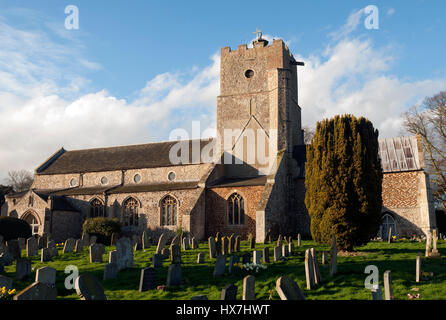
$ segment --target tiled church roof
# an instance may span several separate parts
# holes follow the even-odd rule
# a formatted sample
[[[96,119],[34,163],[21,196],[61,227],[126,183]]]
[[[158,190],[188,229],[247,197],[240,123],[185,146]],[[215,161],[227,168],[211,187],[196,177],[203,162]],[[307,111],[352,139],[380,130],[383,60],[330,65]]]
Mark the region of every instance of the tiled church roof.
[[[55,174],[76,173],[106,171],[147,168],[170,166],[174,165],[169,158],[169,153],[171,149],[178,141],[169,141],[167,142],[153,143],[115,147],[88,149],[82,150],[66,151],[58,152],[43,164],[36,170],[36,174]],[[214,142],[212,140],[193,140],[181,141],[187,143],[189,150],[189,158],[191,164],[192,162],[192,155],[193,141],[200,141],[200,151],[207,145]]]
[[[379,152],[384,173],[395,172],[419,170],[423,168],[423,163],[422,154],[420,155],[419,145],[416,136],[403,136],[391,138],[379,139]]]

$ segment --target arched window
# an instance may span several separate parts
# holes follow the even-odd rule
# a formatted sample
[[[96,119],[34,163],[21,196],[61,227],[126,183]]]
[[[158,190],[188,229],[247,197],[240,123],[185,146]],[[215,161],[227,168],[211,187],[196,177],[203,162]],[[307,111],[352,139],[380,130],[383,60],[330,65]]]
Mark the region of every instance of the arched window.
[[[233,193],[228,199],[228,224],[231,225],[242,225],[245,223],[244,204],[244,200],[242,196],[236,193]]]
[[[137,226],[138,224],[138,208],[139,204],[137,200],[131,197],[130,196],[123,204],[123,218],[124,226]]]
[[[94,199],[90,201],[90,212],[89,216],[90,218],[99,217],[104,217],[105,215],[104,205],[102,201],[97,198],[94,198]]]
[[[173,226],[177,224],[177,203],[176,199],[171,196],[167,195],[169,196],[164,197],[161,202],[161,225],[166,226]]]
[[[382,217],[382,239],[384,240],[388,240],[388,239],[390,228],[392,229],[391,232],[391,236],[392,238],[395,234],[396,236],[396,226],[395,221],[392,215],[388,213],[384,213]]]
[[[39,221],[35,213],[30,211],[26,213],[25,214],[23,220],[24,220],[31,226],[32,234],[38,234],[39,230],[39,225],[40,227]]]

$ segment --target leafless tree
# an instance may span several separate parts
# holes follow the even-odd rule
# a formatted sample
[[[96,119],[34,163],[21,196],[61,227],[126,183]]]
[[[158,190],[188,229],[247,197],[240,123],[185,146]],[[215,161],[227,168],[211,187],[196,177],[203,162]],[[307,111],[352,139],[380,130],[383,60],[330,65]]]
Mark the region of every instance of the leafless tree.
[[[303,126],[304,134],[304,143],[306,144],[310,144],[315,132],[315,129],[313,127],[306,125],[308,126]]]
[[[23,170],[17,170],[9,171],[8,173],[8,177],[7,181],[8,185],[12,186],[15,192],[19,192],[28,190],[31,186],[33,182],[34,178],[32,173],[26,170],[21,169]]]
[[[414,107],[404,114],[404,127],[411,133],[420,135],[423,147],[426,154],[425,165],[426,169],[431,176],[431,181],[433,184],[434,199],[446,207],[446,91],[443,91],[433,96],[425,98],[422,104]]]

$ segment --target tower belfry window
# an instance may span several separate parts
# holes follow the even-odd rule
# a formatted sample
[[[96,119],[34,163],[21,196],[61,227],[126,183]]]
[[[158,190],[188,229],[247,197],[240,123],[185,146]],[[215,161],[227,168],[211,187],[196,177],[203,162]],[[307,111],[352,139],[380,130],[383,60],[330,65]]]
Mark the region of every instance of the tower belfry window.
[[[245,77],[248,78],[252,78],[254,75],[254,71],[250,69],[249,69],[245,71]]]

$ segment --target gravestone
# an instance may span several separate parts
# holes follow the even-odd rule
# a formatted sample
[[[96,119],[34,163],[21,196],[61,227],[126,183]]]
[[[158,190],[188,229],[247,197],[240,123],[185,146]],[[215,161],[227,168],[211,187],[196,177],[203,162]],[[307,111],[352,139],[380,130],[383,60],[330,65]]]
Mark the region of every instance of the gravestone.
[[[119,233],[115,232],[113,232],[111,236],[110,243],[111,246],[115,246],[117,242],[119,239]]]
[[[146,229],[142,234],[141,242],[142,246],[142,249],[145,250],[149,248],[150,248],[150,241],[149,237],[148,232]]]
[[[34,282],[34,283],[24,289],[12,298],[15,300],[56,300],[57,296],[57,291],[55,287],[51,286],[38,282]]]
[[[229,273],[233,273],[234,269],[238,268],[237,264],[238,264],[240,260],[239,256],[233,255],[231,255],[229,261],[228,271]]]
[[[235,237],[233,233],[229,238],[229,251],[228,249],[229,254],[231,254],[235,253]]]
[[[271,232],[272,231],[268,230],[265,236],[264,243],[264,244],[268,244],[271,236]]]
[[[10,240],[6,242],[7,251],[11,256],[13,259],[14,260],[20,259],[21,257],[21,252],[20,245],[18,240]]]
[[[182,269],[180,264],[171,264],[168,269],[167,283],[166,283],[168,287],[175,286],[179,286],[181,285],[182,277]]]
[[[279,278],[278,278],[276,282],[276,290],[281,300],[305,300],[305,297],[297,284],[297,283],[287,276],[283,276]]]
[[[104,267],[103,281],[104,280],[116,279],[118,274],[118,267],[117,263],[107,263]]]
[[[52,250],[48,248],[45,248],[41,249],[41,262],[47,262],[51,261],[52,257],[51,251],[49,250]]]
[[[280,235],[278,236],[277,245],[275,246],[282,247],[283,243],[282,244],[283,239],[282,241],[282,235]]]
[[[94,245],[90,245],[89,249],[90,263],[101,263],[103,262],[102,255],[102,248],[97,244],[92,244]]]
[[[161,254],[163,258],[164,259],[168,259],[170,256],[170,252],[169,248],[165,247],[162,251]]]
[[[205,254],[203,252],[199,252],[197,256],[197,264],[201,264],[205,262]]]
[[[107,300],[104,290],[102,286],[98,280],[92,275],[87,273],[79,276],[75,281],[75,285],[76,291],[81,300]]]
[[[13,258],[8,252],[5,252],[0,254],[0,260],[2,265],[5,266],[9,266],[13,263],[14,259]]]
[[[16,279],[21,280],[22,280],[29,277],[31,273],[31,260],[21,258],[17,260],[16,265]]]
[[[322,265],[326,265],[328,260],[327,255],[328,257],[328,253],[326,251],[322,251],[321,255],[322,254],[321,260],[322,264]]]
[[[211,259],[216,258],[217,254],[216,249],[215,239],[213,237],[209,237],[208,239],[209,253]]]
[[[243,295],[242,299],[245,300],[255,300],[255,277],[251,275],[247,275],[243,280]]]
[[[176,245],[180,246],[182,245],[181,240],[181,236],[182,235],[179,234],[175,235],[171,242],[170,246]]]
[[[181,262],[181,250],[180,246],[176,245],[174,245],[170,247],[170,259],[172,264],[180,264]]]
[[[157,248],[155,253],[160,254],[161,254],[162,250],[164,247],[166,243],[166,238],[163,232],[159,238]]]
[[[156,289],[156,270],[153,268],[148,267],[141,270],[140,281],[139,288],[139,292],[144,292],[148,290],[151,290]]]
[[[56,242],[53,240],[49,240],[47,246],[48,250],[49,249],[50,254],[53,258],[53,256],[58,256],[58,251],[56,246]]]
[[[220,236],[219,237],[219,233],[217,233],[217,236],[215,242],[216,248],[216,252],[217,256],[222,254],[222,240]]]
[[[66,240],[64,245],[63,252],[64,254],[68,253],[72,253],[73,252],[75,248],[76,240],[72,238],[70,238]]]
[[[222,240],[222,254],[224,255],[228,255],[229,253],[229,239],[227,237],[223,237]]]
[[[241,235],[240,237],[239,235],[235,237],[234,252],[240,252],[240,247],[241,239]]]
[[[330,257],[329,272],[330,276],[334,276],[337,272],[337,254],[336,237],[334,234],[332,237],[332,240],[330,252]]]
[[[392,300],[394,299],[393,295],[392,282],[391,272],[392,271],[388,270],[384,272],[384,284],[385,300]]]
[[[134,251],[138,251],[142,250],[142,245],[139,243],[135,243],[134,246]]]
[[[289,255],[293,255],[294,253],[294,244],[291,240],[288,244],[288,251]]]
[[[79,239],[77,239],[75,245],[75,249],[73,250],[77,253],[78,253],[82,252],[84,247],[83,246],[83,241]]]
[[[189,241],[187,237],[183,238],[182,243],[182,247],[184,251],[189,250]]]
[[[269,254],[269,248],[265,247],[266,248],[263,248],[262,256],[263,258],[263,262],[266,263],[270,263]]]
[[[277,246],[274,249],[273,253],[274,255],[274,262],[278,262],[281,258],[282,256],[282,252],[281,247]]]
[[[45,234],[43,235],[38,237],[38,245],[39,249],[47,248],[47,239]]]
[[[233,284],[228,284],[222,289],[221,298],[220,300],[236,300],[237,292],[238,287]]]
[[[314,274],[312,257],[309,249],[308,248],[305,252],[305,268],[306,282],[307,290],[311,290],[313,287],[315,282],[314,279]]]
[[[39,248],[38,241],[35,237],[31,237],[27,239],[26,249],[27,255],[27,257],[36,256],[38,255],[38,250]]]
[[[56,281],[56,277],[57,271],[56,269],[51,267],[46,266],[38,269],[37,269],[35,278],[35,282],[38,282],[43,283],[49,285],[55,285]]]
[[[0,275],[0,289],[4,287],[6,291],[9,290],[13,289],[12,288],[13,279],[2,275]]]
[[[282,246],[282,256],[287,257],[289,256],[288,247],[288,245],[284,244]]]
[[[379,284],[378,285],[374,285],[371,291],[372,296],[372,300],[382,300],[382,292],[380,287]]]
[[[255,238],[254,236],[250,234],[249,237],[249,241],[250,249],[255,249],[255,243],[256,245]]]
[[[224,255],[221,255],[217,256],[214,269],[213,275],[214,277],[223,276],[225,272],[226,264],[226,256]]]
[[[246,253],[242,255],[242,264],[246,264],[251,262],[251,255],[250,253]]]
[[[197,249],[199,248],[199,244],[197,239],[194,237],[192,237],[191,242],[192,242],[191,247],[192,245],[192,249]]]
[[[97,236],[92,236],[90,237],[90,241],[89,245],[92,245],[97,243]]]
[[[421,254],[419,253],[417,254],[416,263],[416,281],[417,283],[420,282],[421,272]]]
[[[26,249],[26,239],[24,238],[18,238],[17,241],[18,239],[20,249],[22,250]]]
[[[440,256],[439,252],[437,248],[437,243],[438,239],[437,235],[437,231],[435,228],[433,231],[432,239],[433,243],[433,247],[431,253],[430,252],[430,257],[439,258]]]
[[[321,282],[322,281],[320,272],[319,265],[317,257],[317,254],[314,248],[312,248],[311,247],[310,252],[312,258],[314,275],[314,279],[315,285],[319,285]]]
[[[90,246],[90,237],[88,233],[84,232],[82,235],[82,239],[81,239],[83,243],[83,247]]]
[[[297,237],[298,244],[296,245],[299,247],[301,247],[301,234],[299,233]]]
[[[253,251],[253,263],[257,265],[260,264],[261,264],[262,252],[263,251],[257,250],[255,251]]]
[[[117,258],[118,271],[128,268],[132,268],[134,264],[132,245],[130,239],[126,237],[123,237],[118,240],[116,244]]]
[[[208,300],[208,299],[207,295],[196,295],[198,296],[194,296],[190,299],[193,300]]]
[[[117,260],[118,258],[117,254],[117,250],[114,250],[109,252],[109,263],[113,263],[117,264]]]
[[[162,266],[163,258],[162,254],[154,254],[152,258],[152,267],[155,268],[161,268]]]

